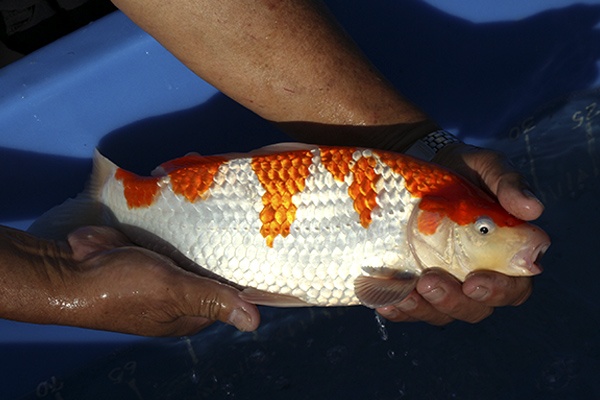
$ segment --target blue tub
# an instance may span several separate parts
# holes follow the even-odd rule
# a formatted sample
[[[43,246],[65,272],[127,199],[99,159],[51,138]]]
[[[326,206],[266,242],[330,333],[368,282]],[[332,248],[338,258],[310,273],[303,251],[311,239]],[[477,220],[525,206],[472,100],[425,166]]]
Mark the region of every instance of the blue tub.
[[[597,258],[600,178],[600,104],[598,64],[600,57],[600,1],[512,1],[470,0],[457,3],[449,0],[344,3],[340,0],[327,2],[340,21],[390,80],[439,122],[467,141],[508,152],[533,183],[548,207],[540,222],[554,239],[532,298],[522,307],[501,309],[478,325],[455,323],[441,329],[421,324],[378,324],[372,312],[364,308],[284,310],[262,309],[264,323],[256,334],[242,334],[218,324],[191,338],[152,339],[81,329],[0,321],[0,398],[99,399],[234,398],[318,398],[445,399],[591,399],[600,397],[600,312],[595,294],[600,288]],[[119,165],[145,173],[164,160],[195,150],[205,154],[246,150],[289,139],[191,73],[118,11],[0,70],[0,182],[0,223],[23,229],[42,212],[79,192],[90,170],[93,148],[98,147]]]

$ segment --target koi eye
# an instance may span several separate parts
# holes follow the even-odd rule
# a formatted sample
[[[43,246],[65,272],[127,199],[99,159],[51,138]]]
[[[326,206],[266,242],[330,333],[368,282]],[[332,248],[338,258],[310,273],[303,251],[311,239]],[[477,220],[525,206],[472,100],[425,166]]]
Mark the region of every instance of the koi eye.
[[[476,230],[482,235],[486,235],[494,231],[494,230],[496,226],[492,219],[486,216],[478,218],[474,225]]]

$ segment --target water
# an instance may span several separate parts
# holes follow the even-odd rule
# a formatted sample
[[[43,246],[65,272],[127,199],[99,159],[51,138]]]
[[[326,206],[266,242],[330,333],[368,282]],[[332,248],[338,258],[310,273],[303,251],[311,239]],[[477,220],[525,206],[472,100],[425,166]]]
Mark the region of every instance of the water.
[[[592,91],[573,95],[544,107],[526,119],[522,123],[511,128],[505,137],[490,142],[489,144],[508,153],[520,169],[527,174],[541,199],[551,207],[567,199],[563,206],[569,207],[573,204],[568,200],[576,200],[588,194],[594,196],[599,193],[600,159],[600,96],[597,91]]]
[[[386,341],[388,340],[389,336],[388,332],[385,325],[386,320],[379,314],[375,311],[375,319],[381,340]]]
[[[71,375],[51,378],[42,383],[23,399],[47,398],[52,399],[235,399],[257,398],[284,399],[364,398],[383,399],[600,399],[600,312],[596,294],[599,288],[600,271],[597,267],[598,227],[600,223],[599,199],[600,93],[593,91],[572,96],[544,107],[502,135],[489,140],[485,145],[505,151],[528,176],[546,205],[546,212],[539,222],[553,238],[553,244],[545,259],[545,272],[535,279],[534,293],[528,302],[519,307],[498,309],[491,317],[476,325],[457,322],[441,328],[419,323],[386,323],[364,307],[321,309],[262,309],[263,323],[256,333],[239,333],[230,327],[217,324],[193,337],[153,340],[112,355]]]

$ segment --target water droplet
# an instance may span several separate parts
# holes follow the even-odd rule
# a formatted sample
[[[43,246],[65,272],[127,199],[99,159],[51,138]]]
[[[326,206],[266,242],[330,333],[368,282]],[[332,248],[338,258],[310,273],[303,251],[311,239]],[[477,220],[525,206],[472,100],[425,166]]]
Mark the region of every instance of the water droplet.
[[[393,359],[396,357],[395,351],[390,349],[391,350],[388,350],[387,354],[388,358]]]
[[[248,360],[255,364],[259,364],[263,363],[266,359],[266,355],[264,351],[257,349],[249,355]]]
[[[399,384],[400,387],[398,389],[398,396],[400,397],[396,397],[399,399],[404,398],[406,395],[406,383],[402,382],[404,383]]]
[[[190,376],[192,383],[197,384],[199,383],[199,379],[198,375],[194,369],[192,369]]]
[[[287,378],[283,376],[278,376],[280,377],[276,378],[274,384],[276,389],[278,390],[282,390],[287,389],[290,385],[290,380]]]
[[[568,386],[571,382],[579,373],[579,364],[576,360],[569,357],[557,357],[551,364],[542,370],[540,378],[538,381],[538,388],[545,390],[550,390],[554,391],[563,389]]]
[[[380,335],[381,340],[386,341],[387,341],[389,336],[386,328],[385,325],[386,320],[379,314],[375,311],[375,319],[378,327],[378,331]]]
[[[233,383],[229,382],[226,383],[225,383],[221,386],[221,390],[228,396],[235,396]]]

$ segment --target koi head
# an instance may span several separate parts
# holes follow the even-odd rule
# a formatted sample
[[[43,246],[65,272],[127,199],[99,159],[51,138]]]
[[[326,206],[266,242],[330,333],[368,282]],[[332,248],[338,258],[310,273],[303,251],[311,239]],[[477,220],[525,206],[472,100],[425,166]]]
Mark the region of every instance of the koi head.
[[[513,276],[529,276],[541,273],[542,269],[539,261],[550,245],[550,240],[547,234],[536,226],[521,220],[508,213],[495,201],[478,189],[464,182],[457,186],[441,192],[424,196],[411,215],[408,237],[412,252],[423,268],[439,267],[447,270],[462,281],[473,270],[490,270]]]

